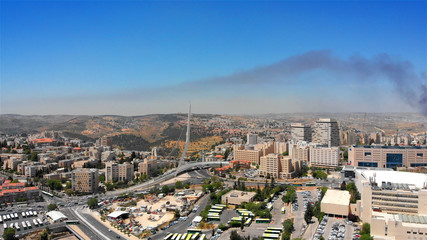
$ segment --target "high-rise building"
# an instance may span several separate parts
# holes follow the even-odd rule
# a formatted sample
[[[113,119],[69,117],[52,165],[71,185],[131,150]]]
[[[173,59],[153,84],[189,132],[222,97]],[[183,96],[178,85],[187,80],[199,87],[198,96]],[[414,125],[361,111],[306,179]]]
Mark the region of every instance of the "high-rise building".
[[[312,130],[310,126],[307,126],[300,123],[293,123],[295,124],[291,124],[291,136],[294,141],[295,142],[302,141],[311,142],[312,140]]]
[[[320,119],[314,124],[313,131],[312,142],[315,143],[321,144],[329,147],[333,147],[341,145],[340,144],[339,139],[339,129],[337,121],[333,119],[328,118],[326,119]]]
[[[105,167],[106,171],[106,182],[127,181],[129,181],[133,179],[134,175],[134,169],[133,164],[126,163],[122,164],[119,164],[115,162],[107,162]]]
[[[258,140],[258,135],[256,134],[247,134],[247,145],[253,145],[257,144]]]
[[[99,140],[101,146],[110,146],[111,148],[112,144],[112,137],[106,136],[104,136],[100,138],[100,142]]]
[[[98,191],[99,176],[98,175],[98,169],[79,168],[79,169],[74,170],[72,173],[72,190],[75,191],[85,193],[97,193]]]

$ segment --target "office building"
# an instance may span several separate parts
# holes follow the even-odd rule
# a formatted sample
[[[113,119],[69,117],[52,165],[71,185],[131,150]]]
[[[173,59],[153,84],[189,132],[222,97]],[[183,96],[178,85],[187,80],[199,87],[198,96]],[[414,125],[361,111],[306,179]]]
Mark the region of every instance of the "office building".
[[[311,142],[312,140],[312,130],[310,126],[307,126],[300,123],[293,123],[295,124],[291,124],[291,136],[293,141],[295,142],[302,141]]]
[[[97,193],[98,191],[99,176],[98,169],[79,168],[81,169],[77,169],[72,172],[72,190],[77,192],[88,193]]]
[[[310,147],[309,152],[309,156],[310,154],[309,160],[310,166],[327,167],[337,167],[339,164],[339,148],[337,147]]]
[[[105,167],[106,171],[106,176],[105,181],[108,182],[112,182],[121,181],[125,182],[133,180],[134,176],[134,169],[133,164],[126,163],[122,164],[119,164],[115,162],[107,162]]]
[[[371,223],[371,234],[376,239],[390,239],[394,240],[405,239],[426,239],[423,237],[427,235],[427,175],[418,173],[400,172],[393,171],[389,169],[376,169],[356,168],[355,171],[356,186],[361,194],[361,200],[358,200],[355,207],[351,207],[363,222]]]
[[[324,119],[320,119],[314,124],[313,129],[312,142],[330,147],[340,146],[339,129],[338,124],[336,120],[328,118]]]
[[[348,151],[348,160],[350,164],[354,166],[367,167],[389,168],[406,167],[412,167],[427,166],[427,147],[417,147],[407,146],[403,147],[395,146],[374,146],[351,146]]]
[[[147,157],[144,161],[138,164],[138,171],[140,172],[141,176],[144,174],[148,175],[146,176],[151,176],[154,174],[157,169],[157,160],[155,159],[147,159]]]
[[[281,166],[281,161],[282,155],[272,153],[265,156],[260,157],[260,161],[259,174],[261,176],[267,177],[268,176],[276,178],[280,178]]]
[[[262,143],[254,145],[236,145],[235,144],[233,154],[234,152],[234,160],[241,161],[249,161],[253,164],[260,164],[260,157],[274,152],[274,144],[271,142],[268,143]]]

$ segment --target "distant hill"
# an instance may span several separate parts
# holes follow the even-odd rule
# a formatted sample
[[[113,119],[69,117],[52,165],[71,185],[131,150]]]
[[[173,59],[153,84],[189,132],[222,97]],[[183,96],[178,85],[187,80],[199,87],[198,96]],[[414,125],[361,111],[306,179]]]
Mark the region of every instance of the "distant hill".
[[[103,136],[111,136],[113,140],[113,144],[125,149],[134,150],[149,150],[154,146],[166,146],[168,141],[177,141],[181,135],[181,140],[185,140],[185,134],[187,114],[151,114],[153,115],[135,116],[113,116],[109,115],[101,116],[83,116],[61,115],[47,115],[43,116],[35,115],[28,116],[20,115],[0,115],[0,133],[15,134],[25,133],[30,134],[39,133],[48,130],[61,131],[67,137],[93,141]],[[213,136],[207,128],[196,125],[192,127],[192,141],[196,141],[202,138]],[[219,115],[200,114],[196,114],[191,117],[196,120],[208,119]]]

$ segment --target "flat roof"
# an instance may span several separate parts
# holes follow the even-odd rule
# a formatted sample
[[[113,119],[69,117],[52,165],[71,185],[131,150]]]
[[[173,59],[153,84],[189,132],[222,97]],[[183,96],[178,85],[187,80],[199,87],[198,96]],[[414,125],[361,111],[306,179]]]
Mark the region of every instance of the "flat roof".
[[[375,149],[427,149],[427,146],[394,146],[376,145],[353,145],[350,147],[358,148]]]
[[[55,222],[59,220],[66,219],[68,219],[64,214],[59,211],[51,211],[47,213],[47,216],[53,220]]]
[[[111,213],[106,216],[112,218],[116,218],[120,217],[120,216],[125,214],[129,214],[128,212],[124,211],[115,211]]]
[[[374,178],[376,183],[380,186],[382,182],[388,182],[396,184],[400,184],[415,185],[415,187],[421,189],[427,181],[427,174],[407,172],[393,171],[376,170],[372,170],[356,169],[356,171],[360,173],[369,182],[370,178]]]
[[[326,193],[322,200],[322,203],[331,204],[341,205],[348,206],[350,202],[350,194],[348,191],[340,190],[328,189],[326,192]]]

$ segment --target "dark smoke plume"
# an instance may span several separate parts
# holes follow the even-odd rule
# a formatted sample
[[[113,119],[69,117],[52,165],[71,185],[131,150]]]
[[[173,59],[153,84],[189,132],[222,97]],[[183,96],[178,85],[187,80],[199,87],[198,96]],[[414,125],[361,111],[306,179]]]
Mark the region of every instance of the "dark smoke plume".
[[[427,76],[424,72],[420,74],[416,73],[411,62],[394,58],[387,54],[380,54],[371,58],[366,58],[358,56],[352,56],[347,59],[343,59],[333,55],[331,51],[324,50],[322,51],[312,51],[299,55],[293,56],[276,63],[240,72],[227,76],[192,82],[192,86],[196,85],[203,86],[216,84],[239,85],[255,85],[273,83],[283,83],[292,84],[293,79],[298,76],[312,71],[319,70],[325,71],[333,75],[337,74],[344,76],[342,80],[353,81],[357,78],[357,83],[362,84],[368,81],[378,81],[381,79],[385,79],[393,84],[396,90],[404,101],[427,116]]]

